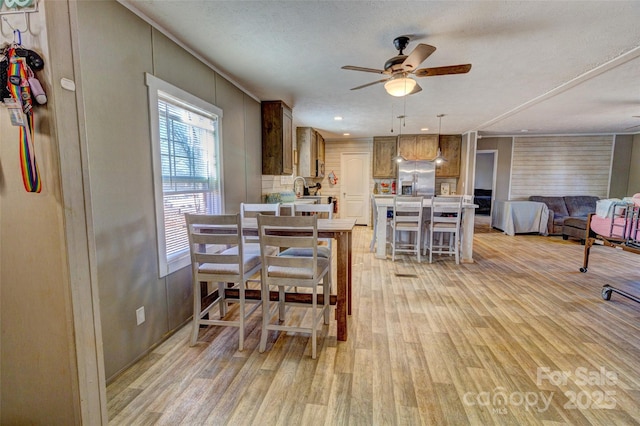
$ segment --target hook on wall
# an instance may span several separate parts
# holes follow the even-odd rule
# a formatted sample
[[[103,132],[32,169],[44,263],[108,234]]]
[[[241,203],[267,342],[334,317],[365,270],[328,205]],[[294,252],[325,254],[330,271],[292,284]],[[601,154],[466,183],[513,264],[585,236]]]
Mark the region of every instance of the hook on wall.
[[[23,13],[24,19],[24,29],[20,28],[15,28],[6,16],[2,16],[2,20],[0,22],[0,32],[4,35],[8,35],[8,33],[5,33],[4,23],[9,26],[9,27],[13,33],[14,43],[21,44],[16,41],[16,33],[21,42],[21,33],[25,33],[29,31],[29,15],[25,12]]]
[[[5,23],[13,31],[14,43],[21,44],[16,41],[16,33],[21,42],[21,34],[30,32],[30,13],[38,12],[38,4],[37,0],[26,1],[19,2],[15,0],[8,7],[16,7],[16,9],[12,9],[0,10],[0,16],[2,16],[2,20],[0,20],[0,33],[5,36],[9,36],[5,29]],[[13,19],[13,25],[7,17],[12,15],[22,15],[23,19],[22,22]],[[11,2],[0,0],[0,9]]]

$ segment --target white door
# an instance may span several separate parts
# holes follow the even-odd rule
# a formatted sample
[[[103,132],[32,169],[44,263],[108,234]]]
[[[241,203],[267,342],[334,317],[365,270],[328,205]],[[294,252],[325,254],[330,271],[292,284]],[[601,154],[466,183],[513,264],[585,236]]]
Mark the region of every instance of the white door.
[[[342,176],[340,180],[342,196],[339,203],[340,217],[345,218],[355,218],[358,225],[368,225],[370,218],[369,184],[370,176],[370,153],[341,153],[341,172]]]

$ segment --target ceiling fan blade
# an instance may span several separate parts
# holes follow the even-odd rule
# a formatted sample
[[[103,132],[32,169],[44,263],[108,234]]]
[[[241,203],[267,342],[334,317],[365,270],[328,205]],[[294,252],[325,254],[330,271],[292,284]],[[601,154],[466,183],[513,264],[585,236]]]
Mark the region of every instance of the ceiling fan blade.
[[[443,75],[454,74],[461,74],[469,72],[471,68],[471,64],[460,64],[462,65],[442,66],[444,67],[425,68],[419,69],[415,71],[415,75],[419,77],[423,77]]]
[[[349,90],[356,90],[370,86],[380,83],[385,82],[390,79],[386,78],[381,80],[380,80],[369,83],[359,86],[355,87]]]
[[[421,91],[422,91],[422,89],[420,85],[416,83],[415,87],[414,88],[408,95],[412,95],[417,93]]]
[[[347,70],[350,70],[368,72],[382,74],[386,73],[385,72],[384,70],[362,67],[354,66],[347,65],[340,68]]]
[[[640,127],[640,125],[635,125],[637,126],[634,126],[623,129],[623,131],[625,131]]]
[[[402,65],[405,71],[409,71],[410,72],[414,70],[437,49],[433,46],[421,43],[417,45],[415,49],[411,53],[404,61]]]

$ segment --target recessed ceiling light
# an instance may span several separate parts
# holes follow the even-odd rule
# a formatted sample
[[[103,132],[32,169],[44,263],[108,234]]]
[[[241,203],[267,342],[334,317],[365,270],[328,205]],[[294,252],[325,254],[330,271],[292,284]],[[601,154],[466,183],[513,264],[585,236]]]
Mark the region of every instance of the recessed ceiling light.
[[[526,129],[521,129],[520,132],[527,132],[530,130]]]
[[[335,115],[334,120],[339,121],[343,119],[344,118],[340,116],[336,116]]]
[[[350,136],[350,133],[343,133],[343,136]]]
[[[419,129],[422,131],[427,131],[430,129],[426,127]]]

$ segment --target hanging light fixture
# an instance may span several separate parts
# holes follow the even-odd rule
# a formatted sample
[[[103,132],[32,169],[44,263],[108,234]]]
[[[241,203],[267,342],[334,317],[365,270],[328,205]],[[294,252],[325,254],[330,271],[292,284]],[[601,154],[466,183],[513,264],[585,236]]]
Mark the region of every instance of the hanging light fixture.
[[[445,114],[440,114],[436,116],[439,118],[438,137],[438,146],[437,155],[433,161],[437,164],[441,164],[448,161],[442,156],[440,144],[441,123],[442,118]]]
[[[409,94],[413,91],[416,86],[416,81],[410,78],[403,74],[399,74],[398,76],[393,77],[384,84],[385,89],[387,93],[393,96],[400,97],[405,96]]]
[[[405,125],[405,121],[406,115],[401,115],[397,117],[399,120],[399,134],[398,139],[402,134],[402,129]],[[398,153],[396,156],[392,157],[392,160],[395,162],[400,163],[407,160],[406,158]],[[406,110],[406,98],[405,100],[405,112]]]

